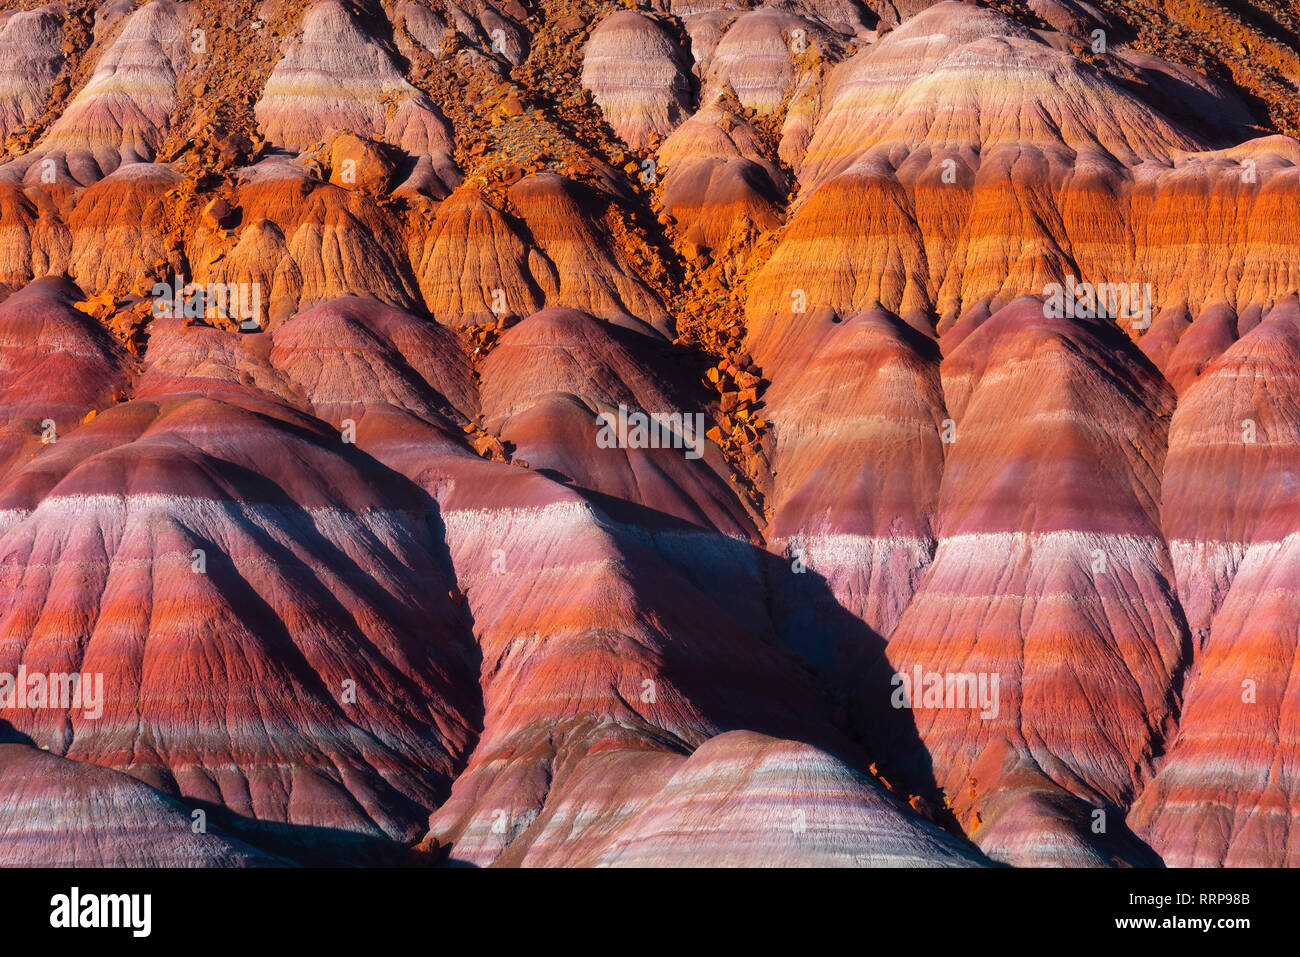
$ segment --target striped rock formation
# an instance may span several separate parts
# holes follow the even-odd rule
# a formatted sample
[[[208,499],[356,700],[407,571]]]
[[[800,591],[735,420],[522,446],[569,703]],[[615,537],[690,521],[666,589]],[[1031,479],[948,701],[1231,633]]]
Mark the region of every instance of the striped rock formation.
[[[666,139],[657,155],[668,168],[664,178],[663,199],[666,211],[677,220],[684,238],[708,249],[724,247],[734,235],[776,229],[781,224],[787,181],[783,170],[767,155],[752,125],[725,108],[714,106],[701,109]]]
[[[533,315],[505,333],[482,367],[480,391],[485,428],[512,445],[515,455],[535,468],[591,491],[637,503],[688,522],[746,538],[755,534],[748,514],[726,482],[726,463],[704,435],[713,418],[692,407],[698,400],[686,383],[669,381],[649,372],[670,362],[661,342],[633,333],[623,333],[580,313],[556,308]],[[637,422],[629,416],[672,415],[672,410],[685,410],[666,423],[667,432],[645,422],[645,444],[635,447]],[[621,441],[625,447],[603,448],[600,433],[611,443]]]
[[[341,831],[363,857],[404,838],[447,780],[476,720],[466,627],[431,538],[430,507],[414,488],[395,498],[392,473],[349,452],[337,432],[296,410],[273,392],[276,374],[250,339],[174,322],[155,325],[148,362],[132,400],[110,409],[60,442],[60,474],[32,509],[24,509],[25,470],[42,469],[41,457],[10,477],[1,495],[19,520],[7,536],[0,665],[2,672],[103,674],[103,714],[9,706],[0,715],[33,741],[72,758],[123,770],[176,797],[221,807],[231,828],[252,827],[262,840],[286,842],[306,855],[338,853]],[[223,728],[216,739],[194,729]]]
[[[123,165],[153,160],[170,125],[178,76],[187,68],[192,50],[190,32],[191,4],[154,0],[127,16],[113,42],[104,51],[87,83],[69,102],[43,136],[37,148],[0,167],[0,181],[87,186]],[[48,57],[58,52],[58,36],[46,34],[36,39]]]
[[[1104,847],[1152,768],[1154,754],[1174,716],[1176,679],[1184,663],[1184,629],[1160,524],[1159,479],[1172,391],[1120,332],[1097,322],[1045,319],[1038,301],[1022,300],[995,313],[946,355],[941,366],[951,438],[937,501],[937,548],[931,565],[889,639],[883,661],[857,691],[886,748],[890,710],[895,722],[913,723],[923,748],[917,773],[929,772],[967,832],[994,858],[1011,836],[996,832],[998,844],[985,844],[982,827],[998,824],[998,816],[1027,814],[1056,793],[1076,799],[1076,819],[1102,809],[1113,821],[1097,842]],[[991,693],[976,705],[922,698],[915,676],[954,674],[984,676]],[[1057,860],[1071,862],[1070,849],[1057,849]],[[1092,849],[1078,848],[1081,861],[1092,857]]]
[[[67,760],[20,743],[0,743],[0,863],[12,867],[29,866],[38,860],[42,866],[80,868],[125,867],[223,867],[282,866],[289,863],[225,835],[215,828],[196,834],[192,812],[188,807],[131,777],[101,767]]]
[[[340,130],[378,137],[416,160],[408,182],[411,187],[444,195],[460,181],[451,155],[451,132],[437,107],[404,79],[386,52],[355,22],[356,13],[335,0],[322,0],[305,12],[300,27],[303,35],[293,42],[270,75],[256,107],[256,117],[269,142],[296,154]]]
[[[801,191],[788,231],[750,293],[751,330],[764,350],[784,343],[781,316],[796,289],[811,304],[847,314],[878,306],[910,318],[937,312],[941,332],[971,309],[1002,306],[1020,295],[1043,296],[1046,285],[1071,276],[1096,282],[1147,282],[1158,329],[1167,315],[1197,316],[1221,302],[1268,308],[1294,287],[1294,260],[1282,235],[1295,213],[1279,202],[1295,186],[1294,141],[1265,137],[1230,150],[1204,151],[1210,136],[1175,125],[1105,72],[1052,47],[1031,32],[993,11],[951,4],[931,7],[833,71],[823,95],[826,105],[798,170]],[[1195,223],[1192,242],[1179,226],[1168,240],[1172,221]],[[817,253],[825,242],[839,247],[834,258]],[[1024,112],[1017,103],[1040,104]]]
[[[1296,666],[1295,502],[1292,490],[1300,441],[1293,383],[1300,367],[1300,312],[1294,299],[1273,311],[1214,362],[1183,398],[1172,419],[1164,491],[1164,515],[1180,597],[1193,635],[1196,658],[1177,735],[1156,778],[1139,797],[1132,814],[1136,829],[1174,866],[1293,866],[1300,852],[1289,837],[1298,802],[1288,769],[1293,765],[1296,710],[1288,691]]]
[[[57,6],[49,5],[31,10],[11,10],[0,14],[0,60],[4,65],[0,70],[0,138],[5,138],[40,114],[63,64],[61,45],[63,29]]]
[[[525,842],[528,850],[518,863],[545,866],[668,867],[684,864],[681,848],[689,845],[691,867],[841,866],[846,867],[972,866],[977,859],[955,841],[914,818],[905,817],[867,779],[833,757],[807,745],[737,730],[711,738],[686,758],[679,755],[647,755],[635,762],[619,761],[616,755],[593,761],[582,776],[570,780],[533,827],[542,831],[536,839]],[[570,824],[611,803],[625,811],[589,848],[563,838]],[[619,782],[637,781],[633,787],[617,787]]]
[[[1288,692],[1297,661],[1295,449],[1300,447],[1300,226],[1294,34],[1271,0],[1209,4],[1106,1],[672,0],[626,8],[580,0],[326,0],[245,7],[216,0],[129,0],[73,5],[0,3],[0,860],[7,864],[220,866],[398,863],[498,866],[1284,865],[1294,863],[1296,724]],[[103,695],[69,699],[73,674]]]
[[[35,281],[0,304],[0,394],[3,398],[4,417],[0,435],[0,476],[47,448],[99,410],[110,406],[128,387],[132,365],[120,343],[86,314],[73,308],[81,292],[68,281],[49,277]]]
[[[762,114],[772,114],[779,110],[785,97],[795,88],[796,66],[824,31],[819,25],[794,15],[769,9],[759,9],[740,15],[720,37],[704,64],[705,82],[710,87],[727,86],[744,107]]]
[[[585,416],[579,432],[554,427],[545,432],[555,463],[520,442],[515,454],[535,457],[527,469],[467,456],[441,427],[461,414],[477,414],[462,379],[438,382],[396,350],[395,328],[415,322],[358,302],[329,303],[277,329],[270,359],[325,418],[356,414],[357,445],[417,481],[436,499],[450,557],[482,654],[483,731],[454,792],[434,816],[425,849],[443,848],[457,862],[551,864],[604,857],[615,837],[604,819],[575,832],[570,801],[587,799],[589,783],[608,774],[621,781],[647,762],[666,770],[699,744],[737,724],[821,739],[832,749],[852,747],[810,716],[820,710],[807,680],[793,680],[765,634],[760,551],[708,525],[736,530],[744,515],[700,461],[674,468],[666,450],[642,453],[679,486],[652,486],[654,470],[631,486],[588,498],[582,474],[561,485],[554,466],[589,457],[592,476],[607,481],[613,467],[599,467],[593,456],[636,461],[636,450],[591,448],[594,416]],[[534,316],[510,331],[482,369],[483,423],[533,407],[529,394],[563,396],[562,388],[582,390],[566,402],[635,402],[653,409],[668,389],[637,374],[656,345],[574,313],[556,312]],[[846,839],[810,838],[771,860],[851,860],[974,863],[978,857],[914,817],[876,784],[862,778],[855,784],[826,784],[830,794],[847,785],[861,800],[847,802],[860,830]],[[351,355],[350,340],[365,330],[367,374],[337,384],[336,399],[321,389],[322,353]],[[850,781],[852,773],[810,749],[806,759],[771,761],[770,786],[792,788],[806,761],[834,780]],[[695,843],[689,834],[643,846],[682,863]],[[685,522],[664,513],[657,487],[690,504]],[[374,388],[398,372],[426,398]],[[797,808],[821,814],[820,832],[830,827],[828,797]],[[425,360],[439,350],[407,339],[405,354]],[[750,661],[745,670],[724,678],[723,661]],[[653,781],[641,782],[641,803],[656,799]],[[773,841],[785,841],[784,820],[772,828]],[[758,756],[777,745],[743,746]],[[725,568],[726,589],[713,597]],[[621,569],[638,569],[636,585]]]
[[[635,330],[665,334],[671,331],[671,318],[654,291],[629,263],[625,254],[602,226],[602,213],[611,205],[611,197],[601,190],[576,184],[553,173],[541,173],[525,178],[510,188],[509,199],[550,269],[543,266],[533,271],[534,280],[542,287],[547,305],[566,306]]]
[[[179,185],[180,177],[170,167],[161,164],[133,163],[122,167],[87,188],[67,219],[72,242],[68,274],[84,289],[103,289],[148,275],[153,263],[166,255],[164,240],[155,225],[163,216],[166,193]]]
[[[879,654],[881,637],[891,634],[934,555],[936,507],[944,464],[945,412],[934,342],[894,318],[876,311],[825,324],[823,340],[811,361],[770,366],[773,384],[763,397],[773,420],[773,513],[767,529],[767,541],[828,586],[828,592],[805,588],[802,576],[786,580],[793,591],[784,596],[785,630],[804,656],[839,674],[850,673]],[[845,610],[867,627],[848,628]]]
[[[670,331],[669,315],[656,293],[628,262],[627,255],[606,226],[607,213],[618,200],[598,185],[579,184],[546,171],[520,180],[497,203],[467,185],[442,203],[430,228],[411,245],[411,260],[427,309],[456,327],[524,317],[547,306],[563,306],[642,332],[665,334]]]
[[[234,228],[200,220],[186,245],[195,283],[256,283],[263,308],[263,324],[275,325],[318,302],[350,294],[362,294],[396,306],[410,307],[418,301],[417,287],[396,232],[398,223],[369,195],[330,183],[323,183],[301,164],[282,156],[272,156],[238,171],[229,201],[238,218]]]
[[[541,307],[545,300],[544,288],[556,289],[556,271],[526,239],[515,225],[479,191],[466,185],[444,200],[430,229],[417,238],[418,249],[413,248],[411,256],[425,304],[429,311],[459,324],[476,325],[489,323],[504,315],[530,315]],[[541,279],[534,278],[534,268]]]
[[[430,53],[440,53],[446,30],[453,30],[468,47],[469,61],[503,73],[512,65],[519,65],[526,57],[529,40],[528,30],[520,23],[522,11],[517,4],[503,3],[494,4],[485,0],[460,5],[448,4],[445,10],[432,9],[407,0],[397,4],[392,18],[395,25],[400,24],[413,41]],[[406,56],[405,38],[399,34],[396,38],[399,47]]]
[[[820,740],[832,753],[848,746],[818,724],[811,690],[761,638],[764,625],[759,569],[750,549],[708,531],[620,522],[571,495],[549,504],[509,510],[460,509],[449,496],[444,511],[454,561],[468,593],[484,653],[485,730],[450,799],[433,815],[428,845],[448,846],[450,859],[464,863],[544,865],[615,862],[625,841],[636,842],[635,854],[681,865],[693,859],[703,835],[717,829],[718,820],[701,811],[676,832],[657,833],[656,819],[676,816],[679,783],[695,773],[681,765],[684,757],[738,724],[774,737]],[[869,857],[877,847],[896,863],[910,856],[928,864],[979,860],[970,850],[954,846],[910,813],[875,782],[860,780],[850,790],[860,799],[830,797],[840,786],[826,781],[824,798],[805,793],[802,782],[812,775],[844,779],[827,756],[805,745],[804,759],[772,761],[759,803],[735,816],[736,826],[767,835],[765,859],[773,863]],[[720,750],[750,768],[775,746],[766,739],[743,737]],[[807,843],[789,835],[800,810],[821,817]],[[908,850],[884,836],[920,827]],[[634,566],[647,576],[637,586],[618,570]],[[837,840],[826,833],[841,824],[850,829]],[[742,672],[723,664],[738,659],[748,663]],[[539,576],[548,583],[543,596],[533,588]],[[698,783],[696,800],[710,800]]]
[[[683,64],[683,55],[675,39],[653,20],[635,11],[619,11],[603,19],[591,36],[583,55],[582,85],[593,93],[605,119],[624,141],[635,147],[647,146],[653,137],[666,135],[680,123],[687,111],[691,96],[690,83]]]

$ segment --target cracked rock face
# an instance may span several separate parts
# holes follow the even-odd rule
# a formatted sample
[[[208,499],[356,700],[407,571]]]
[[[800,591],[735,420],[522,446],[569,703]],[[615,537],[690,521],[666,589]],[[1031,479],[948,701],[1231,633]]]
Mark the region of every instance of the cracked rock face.
[[[216,0],[117,0],[108,4],[0,3],[0,761],[0,864],[219,867],[405,863],[491,866],[1275,866],[1295,864],[1300,513],[1295,505],[1300,378],[1300,117],[1281,77],[1300,74],[1294,36],[1263,31],[1265,0],[1225,7],[1212,37],[1184,5],[914,2],[677,0],[619,8],[592,0],[292,0],[247,10]]]

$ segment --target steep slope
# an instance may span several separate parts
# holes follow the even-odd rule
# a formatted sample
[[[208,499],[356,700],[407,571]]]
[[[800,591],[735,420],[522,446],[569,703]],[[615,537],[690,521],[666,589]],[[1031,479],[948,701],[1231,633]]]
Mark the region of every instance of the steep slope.
[[[1140,796],[1131,818],[1168,864],[1179,866],[1293,866],[1298,852],[1290,836],[1298,808],[1293,779],[1296,714],[1288,692],[1296,666],[1295,500],[1293,492],[1299,444],[1293,382],[1300,367],[1300,312],[1294,300],[1278,308],[1220,357],[1190,389],[1173,417],[1164,491],[1164,516],[1180,595],[1195,637],[1196,659],[1177,736],[1157,777]]]
[[[181,803],[125,775],[91,765],[69,761],[19,743],[0,743],[0,862],[9,867],[30,865],[34,860],[51,867],[224,867],[279,866],[287,863],[211,829]]]

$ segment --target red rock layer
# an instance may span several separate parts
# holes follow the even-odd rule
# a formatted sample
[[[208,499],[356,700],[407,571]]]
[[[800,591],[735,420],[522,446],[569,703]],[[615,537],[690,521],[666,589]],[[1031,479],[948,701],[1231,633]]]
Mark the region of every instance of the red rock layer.
[[[1015,863],[1032,863],[1041,852],[1001,818],[1042,815],[1046,796],[1074,797],[1074,819],[1086,819],[1093,808],[1110,814],[1112,827],[1099,837],[1086,833],[1053,856],[1078,863],[1114,852],[1118,819],[1151,772],[1154,754],[1174,714],[1176,677],[1184,663],[1184,628],[1160,525],[1159,480],[1172,391],[1117,330],[1098,322],[1044,319],[1040,302],[1023,300],[994,314],[948,351],[941,368],[951,428],[935,523],[940,541],[931,566],[892,634],[883,661],[859,691],[859,702],[871,715],[880,741],[913,723],[924,750],[912,752],[914,773],[929,773],[967,831],[988,854]],[[971,674],[993,693],[978,702],[911,698],[895,676],[917,673]],[[984,826],[997,825],[986,842]]]
[[[663,195],[665,208],[680,224],[682,235],[690,242],[712,249],[726,247],[734,235],[778,228],[781,222],[786,179],[779,167],[768,157],[752,126],[725,109],[715,106],[701,109],[666,140],[658,154],[666,168]]]
[[[0,499],[20,520],[3,539],[5,576],[0,585],[0,672],[102,674],[106,693],[101,717],[76,710],[6,708],[0,716],[37,742],[70,757],[120,769],[186,801],[216,804],[239,825],[264,828],[263,838],[311,854],[321,828],[352,836],[358,853],[418,836],[410,829],[445,788],[473,734],[477,710],[465,622],[433,539],[436,508],[414,487],[349,448],[338,433],[294,408],[256,339],[177,322],[155,323],[148,363],[132,400],[104,413],[59,443],[58,474],[48,474],[43,455],[5,482]],[[38,484],[46,487],[37,504],[28,497]]]
[[[684,756],[737,724],[781,737],[827,739],[808,719],[818,712],[803,681],[795,680],[760,637],[764,628],[761,588],[747,548],[700,531],[659,532],[650,537],[574,499],[538,507],[461,511],[449,496],[444,513],[454,562],[468,592],[484,656],[485,731],[451,798],[432,817],[429,843],[450,844],[452,859],[479,864],[545,864],[615,862],[625,853],[676,865],[689,862],[717,820],[700,811],[663,834],[653,821],[672,815],[679,799],[672,779]],[[807,747],[806,764],[776,760],[768,772],[766,789],[733,819],[738,829],[755,829],[773,861],[845,859],[875,846],[889,859],[936,863],[973,859],[923,825],[928,838],[913,844],[883,837],[917,827],[899,819],[904,810],[865,780],[860,801],[844,795],[823,800],[849,802],[850,832],[837,839],[826,833],[828,805],[803,790],[810,773],[836,776],[836,763]],[[819,836],[801,844],[787,832],[791,808],[806,809]],[[735,742],[740,768],[750,765],[773,746],[749,735]],[[698,785],[698,800],[708,801],[708,785]],[[743,672],[725,663],[745,660]]]
[[[1296,760],[1297,713],[1288,693],[1297,665],[1296,503],[1293,492],[1300,442],[1294,384],[1300,371],[1300,312],[1294,300],[1278,308],[1216,360],[1186,393],[1172,419],[1164,491],[1164,517],[1181,598],[1195,639],[1196,657],[1177,734],[1155,780],[1141,794],[1130,817],[1135,827],[1171,866],[1292,866],[1300,852],[1290,836],[1299,801],[1291,772]]]
[[[880,653],[880,638],[892,632],[933,557],[936,535],[934,519],[944,460],[944,407],[934,343],[895,318],[873,311],[837,323],[823,317],[810,361],[787,361],[767,368],[773,383],[764,395],[767,413],[773,418],[773,513],[766,532],[769,544],[784,551],[791,566],[802,571],[786,580],[792,591],[784,596],[785,632],[806,657],[843,676]],[[849,628],[845,610],[871,629]]]
[[[575,311],[555,309],[536,314],[509,330],[482,366],[481,385],[484,426],[512,446],[515,457],[568,483],[728,534],[750,538],[755,533],[749,516],[726,480],[727,465],[704,433],[714,420],[687,385],[650,372],[671,362],[661,343],[635,333],[623,333]],[[620,406],[625,416],[678,415],[668,423],[672,434],[646,434],[646,444],[636,448],[635,421],[625,428],[624,447],[600,447],[599,434],[605,430],[608,443],[618,442]],[[606,431],[597,417],[608,415]]]
[[[519,229],[478,191],[466,186],[452,194],[439,208],[438,215],[428,232],[417,238],[419,249],[411,252],[424,301],[430,312],[457,325],[482,325],[504,317],[530,315],[541,307],[545,298],[544,288],[556,289],[557,283],[554,267],[521,236]],[[532,269],[538,269],[540,278],[535,280]]]
[[[0,743],[0,863],[12,867],[28,866],[37,861],[43,866],[86,868],[119,867],[222,867],[277,866],[289,863],[225,835],[203,822],[201,834],[195,831],[197,820],[188,807],[135,779],[104,768],[67,760],[20,743]]]
[[[533,279],[541,286],[547,304],[570,307],[636,330],[666,333],[671,330],[671,318],[654,292],[630,265],[625,256],[600,225],[611,198],[590,187],[581,186],[552,173],[540,173],[522,180],[509,189],[509,199],[532,236],[535,245],[549,263],[550,269],[533,269]]]
[[[264,325],[277,325],[301,309],[342,295],[362,293],[386,303],[410,308],[418,299],[417,288],[396,232],[397,222],[367,195],[319,181],[297,164],[274,156],[242,171],[232,198],[239,219],[237,231],[200,222],[189,245],[195,283],[257,283]]]
[[[4,423],[0,431],[0,475],[23,464],[44,448],[51,451],[60,438],[73,430],[86,416],[111,405],[127,388],[132,364],[119,343],[90,317],[72,307],[81,292],[64,279],[40,279],[0,303],[0,399],[4,412]]]

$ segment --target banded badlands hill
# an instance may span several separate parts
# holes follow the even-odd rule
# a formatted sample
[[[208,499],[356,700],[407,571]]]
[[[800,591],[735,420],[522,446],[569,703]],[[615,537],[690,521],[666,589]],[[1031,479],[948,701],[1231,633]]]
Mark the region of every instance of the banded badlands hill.
[[[332,863],[510,865],[1294,865],[1300,857],[1300,454],[1300,11],[1286,0],[267,0],[6,0],[0,18],[0,787],[0,864],[248,866]]]

